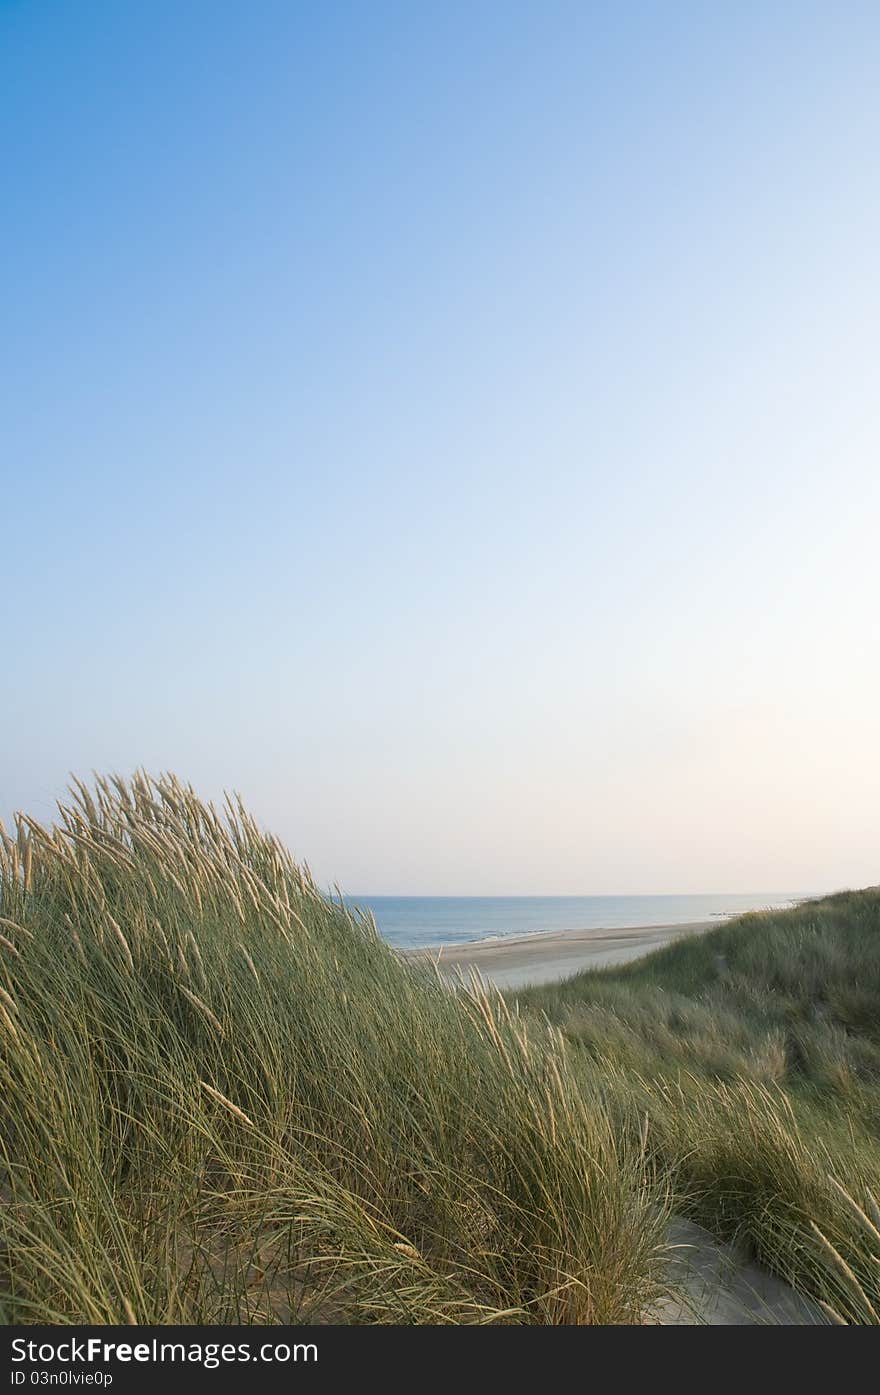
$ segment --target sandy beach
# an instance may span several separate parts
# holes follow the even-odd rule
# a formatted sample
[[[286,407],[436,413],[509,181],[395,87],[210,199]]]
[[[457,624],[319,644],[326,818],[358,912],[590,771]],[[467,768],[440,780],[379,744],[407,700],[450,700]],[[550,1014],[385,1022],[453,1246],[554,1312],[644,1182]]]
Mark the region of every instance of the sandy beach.
[[[502,989],[518,988],[567,978],[585,969],[627,963],[684,936],[702,933],[723,922],[714,919],[692,923],[655,926],[546,932],[403,952],[410,957],[434,960],[447,978],[454,979],[475,969],[486,982]]]

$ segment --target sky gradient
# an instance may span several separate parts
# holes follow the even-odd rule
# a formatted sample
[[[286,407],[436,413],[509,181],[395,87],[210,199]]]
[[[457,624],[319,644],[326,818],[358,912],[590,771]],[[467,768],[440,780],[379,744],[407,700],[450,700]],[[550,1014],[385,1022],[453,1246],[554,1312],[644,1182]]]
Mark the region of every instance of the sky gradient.
[[[498,894],[815,890],[880,881],[880,101],[880,10],[875,3],[543,4],[44,3],[0,3],[4,679],[0,693],[0,810],[48,817],[71,772],[173,769],[211,797],[232,786],[317,874],[355,893]]]

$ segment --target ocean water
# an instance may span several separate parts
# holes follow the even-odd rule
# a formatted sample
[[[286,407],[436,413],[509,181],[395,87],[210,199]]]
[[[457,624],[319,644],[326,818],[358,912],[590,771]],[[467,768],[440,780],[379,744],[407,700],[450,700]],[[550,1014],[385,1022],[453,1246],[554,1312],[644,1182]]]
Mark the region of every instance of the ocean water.
[[[382,936],[396,947],[413,948],[455,944],[478,939],[507,937],[538,932],[674,924],[726,918],[751,910],[786,908],[803,897],[793,893],[543,897],[404,897],[346,896],[346,904],[370,909]]]

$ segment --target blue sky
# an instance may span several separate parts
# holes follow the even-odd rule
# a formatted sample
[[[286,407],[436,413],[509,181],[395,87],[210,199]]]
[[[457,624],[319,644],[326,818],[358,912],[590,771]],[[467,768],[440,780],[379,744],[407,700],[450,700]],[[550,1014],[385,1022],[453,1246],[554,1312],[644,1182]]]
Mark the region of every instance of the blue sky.
[[[509,893],[818,889],[880,878],[880,406],[880,103],[880,12],[875,4],[400,4],[48,3],[0,3],[4,651],[0,722],[0,809],[48,816],[71,771],[173,768],[210,796],[232,786],[324,878],[356,892]]]

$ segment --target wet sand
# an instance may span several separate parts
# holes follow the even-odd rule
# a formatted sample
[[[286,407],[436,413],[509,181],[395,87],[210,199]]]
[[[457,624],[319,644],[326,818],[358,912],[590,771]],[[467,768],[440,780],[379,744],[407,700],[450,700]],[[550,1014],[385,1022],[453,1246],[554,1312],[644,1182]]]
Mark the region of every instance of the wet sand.
[[[455,979],[475,969],[486,982],[505,990],[564,979],[584,970],[625,963],[638,958],[683,936],[702,933],[723,923],[718,918],[694,923],[657,926],[547,932],[426,949],[404,951],[409,957],[434,960],[446,978]]]

